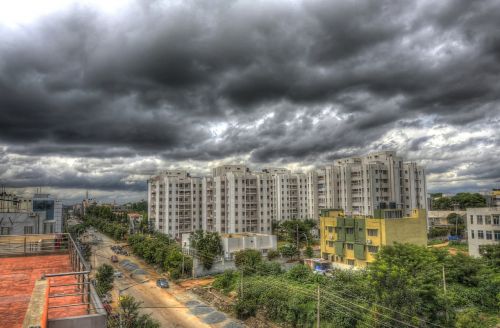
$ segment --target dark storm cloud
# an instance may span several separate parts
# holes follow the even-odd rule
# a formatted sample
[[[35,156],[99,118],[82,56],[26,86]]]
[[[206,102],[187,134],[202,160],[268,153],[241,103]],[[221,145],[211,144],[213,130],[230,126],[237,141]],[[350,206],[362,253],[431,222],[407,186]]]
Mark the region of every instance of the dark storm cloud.
[[[402,139],[385,139],[388,132],[419,127],[432,133],[433,126],[448,126],[466,130],[473,125],[479,130],[499,126],[500,58],[500,3],[496,1],[422,1],[418,2],[390,1],[188,1],[178,4],[165,1],[139,1],[131,3],[130,8],[113,16],[77,6],[55,13],[21,29],[0,28],[0,143],[5,146],[3,160],[13,153],[26,163],[34,156],[55,155],[67,158],[144,158],[152,156],[167,161],[191,160],[206,161],[245,156],[258,163],[270,162],[320,164],[341,155],[391,147],[414,159],[425,159],[435,152],[428,149],[434,137],[420,136],[402,145]],[[105,185],[104,180],[124,178],[107,174],[102,181],[89,179],[106,190],[136,188],[121,183]],[[63,180],[43,178],[58,186],[85,185],[86,174],[75,180],[68,176]],[[498,155],[498,136],[490,136],[482,145],[494,145],[493,154]],[[441,145],[441,158],[461,146]],[[468,147],[473,147],[482,137],[470,136]],[[44,173],[26,171],[27,180]],[[454,158],[447,167],[452,169],[461,163]],[[122,174],[126,166],[108,162],[109,167],[118,166]],[[471,171],[471,179],[483,173]],[[435,174],[446,172],[436,167]]]

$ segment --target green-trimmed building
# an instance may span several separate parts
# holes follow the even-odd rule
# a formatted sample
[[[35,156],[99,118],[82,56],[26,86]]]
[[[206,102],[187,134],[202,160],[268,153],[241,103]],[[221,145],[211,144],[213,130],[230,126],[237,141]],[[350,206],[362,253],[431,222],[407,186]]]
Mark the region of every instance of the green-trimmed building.
[[[321,232],[321,254],[323,258],[337,264],[359,267],[364,267],[375,260],[375,255],[382,246],[398,243],[410,243],[423,246],[427,245],[427,227],[425,210],[419,209],[413,210],[411,216],[403,216],[403,211],[398,209],[386,209],[384,210],[376,210],[373,217],[356,216],[352,217],[345,216],[343,210],[324,210],[321,214],[320,220]]]

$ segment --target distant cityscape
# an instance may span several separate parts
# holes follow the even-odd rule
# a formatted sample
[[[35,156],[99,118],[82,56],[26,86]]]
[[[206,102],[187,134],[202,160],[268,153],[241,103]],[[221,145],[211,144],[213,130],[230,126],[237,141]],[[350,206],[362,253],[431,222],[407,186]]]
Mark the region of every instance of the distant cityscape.
[[[87,192],[81,202],[66,205],[49,194],[43,193],[39,187],[31,197],[21,197],[2,189],[0,195],[0,254],[8,265],[3,273],[10,285],[13,272],[26,264],[32,270],[37,267],[49,268],[58,278],[71,276],[71,271],[84,272],[84,281],[91,279],[91,269],[86,262],[93,255],[92,264],[102,266],[119,262],[119,268],[131,271],[130,279],[136,275],[141,279],[125,285],[118,281],[119,291],[147,282],[143,276],[146,268],[129,261],[129,251],[153,264],[164,267],[170,279],[181,277],[195,280],[210,276],[224,277],[239,268],[242,256],[261,257],[274,264],[277,272],[290,270],[287,264],[299,261],[313,273],[328,276],[339,270],[345,272],[363,272],[380,261],[379,256],[388,247],[420,247],[424,250],[450,246],[450,252],[461,252],[465,246],[469,256],[479,259],[500,244],[500,189],[479,193],[459,193],[452,195],[440,193],[427,193],[425,168],[414,162],[406,162],[393,151],[383,151],[356,157],[334,160],[332,164],[309,172],[295,172],[282,168],[264,168],[260,171],[251,171],[246,165],[223,165],[213,168],[212,175],[200,177],[191,176],[186,170],[168,170],[159,172],[148,180],[147,200],[125,204],[101,202]],[[92,319],[97,328],[120,326],[111,303],[113,298],[95,286],[101,298],[86,302],[70,299],[72,293],[58,295],[59,302],[46,301],[53,308],[69,306],[68,312],[49,311],[49,322],[64,320],[63,328]],[[43,315],[32,315],[40,309],[21,301],[16,312],[18,323],[24,312],[37,323]],[[96,260],[102,247],[118,255],[108,255]],[[65,278],[66,286],[78,286],[82,280]],[[30,290],[7,290],[13,295],[30,295]],[[37,281],[31,299],[37,299],[36,288],[45,288],[42,280]],[[93,288],[86,286],[81,293],[90,300]],[[157,287],[168,288],[168,280],[157,279]],[[20,254],[30,260],[24,264],[19,259]],[[115,242],[128,240],[128,248]],[[147,299],[147,294],[135,294],[141,300]],[[118,279],[123,277],[122,271],[114,271]],[[194,297],[187,291],[182,291],[183,297]],[[164,249],[159,261],[157,249]],[[183,262],[171,262],[174,257]],[[100,278],[94,275],[97,285]]]

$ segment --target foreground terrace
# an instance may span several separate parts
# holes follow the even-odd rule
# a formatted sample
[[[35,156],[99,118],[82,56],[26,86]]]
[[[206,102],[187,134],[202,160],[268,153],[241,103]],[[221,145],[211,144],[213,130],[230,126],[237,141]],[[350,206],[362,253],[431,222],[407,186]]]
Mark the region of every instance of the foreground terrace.
[[[89,328],[100,328],[106,326],[106,313],[89,279],[90,269],[69,234],[45,234],[43,235],[0,236],[0,322],[2,327],[17,328],[23,327],[60,328],[72,327]]]

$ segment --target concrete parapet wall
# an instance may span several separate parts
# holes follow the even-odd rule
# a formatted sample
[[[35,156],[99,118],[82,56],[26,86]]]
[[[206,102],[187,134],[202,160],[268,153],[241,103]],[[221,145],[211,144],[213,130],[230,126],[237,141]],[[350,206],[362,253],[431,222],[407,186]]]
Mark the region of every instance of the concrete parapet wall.
[[[56,319],[52,319],[48,321],[48,328],[106,328],[106,315],[100,314],[96,314],[94,315],[88,315],[76,317],[69,317]]]
[[[28,308],[26,312],[25,318],[23,322],[23,328],[47,328],[48,308],[48,295],[49,289],[47,280],[37,280],[33,289]]]

